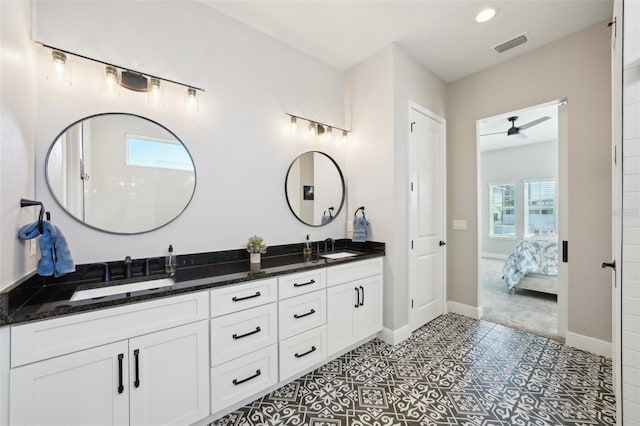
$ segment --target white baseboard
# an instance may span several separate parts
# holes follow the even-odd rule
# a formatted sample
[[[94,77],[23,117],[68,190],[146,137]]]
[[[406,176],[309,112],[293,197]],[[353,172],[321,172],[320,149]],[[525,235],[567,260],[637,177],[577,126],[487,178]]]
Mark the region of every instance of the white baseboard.
[[[482,306],[476,307],[452,301],[447,301],[447,311],[455,313],[476,319],[480,319],[482,316]]]
[[[488,253],[484,252],[482,253],[481,254],[481,258],[495,259],[500,260],[506,260],[508,257],[508,255],[501,254],[495,253]]]
[[[411,331],[409,325],[405,325],[395,330],[384,328],[378,333],[378,338],[386,343],[390,345],[396,345],[410,337]]]
[[[565,338],[566,345],[570,346],[608,358],[612,358],[613,351],[612,350],[612,343],[598,339],[574,333],[567,331]]]

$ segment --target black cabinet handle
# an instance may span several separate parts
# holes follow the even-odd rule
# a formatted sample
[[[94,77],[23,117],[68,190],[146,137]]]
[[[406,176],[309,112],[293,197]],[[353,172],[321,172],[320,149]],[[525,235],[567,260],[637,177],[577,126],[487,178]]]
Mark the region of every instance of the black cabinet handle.
[[[119,394],[122,394],[124,390],[123,379],[123,362],[124,354],[118,354],[118,366],[119,374],[118,372],[119,381],[119,385],[117,389]]]
[[[261,327],[257,326],[255,330],[241,335],[235,334],[232,335],[233,339],[239,339],[255,334],[260,332],[261,331]]]
[[[360,305],[360,295],[359,290],[356,286],[354,289],[356,292],[357,296],[357,300],[355,306],[355,308],[358,308]]]
[[[441,247],[447,244],[445,243],[447,242],[442,241],[439,241],[439,246]]]
[[[359,286],[359,288],[362,292],[362,296],[359,306],[363,306],[364,304],[364,290],[363,286]]]
[[[251,376],[241,380],[235,379],[232,381],[235,386],[239,385],[255,378],[261,375],[261,371],[262,370],[258,369],[255,374]]]
[[[300,287],[308,285],[313,284],[316,282],[314,279],[311,279],[310,281],[303,283],[297,284],[299,283],[294,283],[293,286],[296,287]]]
[[[140,385],[139,368],[139,349],[134,350],[135,366],[135,378],[134,385],[137,389]]]
[[[294,314],[294,318],[297,319],[301,318],[314,314],[316,311],[313,309],[310,310],[310,311],[304,314],[298,315],[299,314]]]
[[[301,354],[296,353],[293,355],[297,358],[300,358],[310,354],[314,352],[317,348],[314,346],[312,346],[310,350]]]
[[[238,297],[234,296],[232,299],[233,302],[236,302],[245,300],[261,296],[260,290],[253,295],[248,296],[244,297]]]

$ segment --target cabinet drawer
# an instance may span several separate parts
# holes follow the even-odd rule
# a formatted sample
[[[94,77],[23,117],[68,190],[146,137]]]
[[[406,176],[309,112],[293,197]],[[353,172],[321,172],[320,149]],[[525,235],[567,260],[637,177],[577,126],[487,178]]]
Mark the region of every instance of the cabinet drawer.
[[[279,298],[280,300],[326,288],[326,269],[324,268],[314,270],[285,276],[278,279],[279,293]]]
[[[280,339],[282,340],[297,334],[325,324],[326,322],[326,290],[321,290],[289,299],[279,302],[279,331]]]
[[[283,381],[304,371],[319,363],[325,361],[327,354],[327,337],[326,326],[322,326],[298,335],[284,341],[280,342],[280,380]]]
[[[13,367],[93,347],[208,318],[208,291],[162,298],[146,302],[134,303],[122,306],[13,326],[11,330],[11,366]]]
[[[276,384],[278,380],[278,354],[277,345],[273,345],[236,359],[211,369],[211,411],[215,413],[231,405],[260,392]]]
[[[211,366],[215,366],[273,344],[277,343],[277,306],[274,302],[266,305],[211,319]]]
[[[211,316],[214,317],[227,314],[277,301],[277,278],[273,278],[246,283],[221,287],[217,289],[211,290]]]
[[[382,258],[376,258],[329,267],[327,269],[327,286],[331,286],[368,277],[370,276],[383,274],[383,267]]]

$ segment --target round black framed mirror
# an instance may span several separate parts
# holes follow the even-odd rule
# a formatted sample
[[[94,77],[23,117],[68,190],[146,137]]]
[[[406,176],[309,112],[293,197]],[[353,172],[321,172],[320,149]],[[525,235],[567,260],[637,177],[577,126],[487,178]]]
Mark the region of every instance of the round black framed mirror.
[[[345,194],[345,184],[342,172],[337,163],[328,155],[319,151],[310,151],[302,154],[293,161],[288,170],[285,182],[285,193],[290,210],[299,221],[311,226],[323,226],[334,220],[342,210]]]
[[[85,225],[106,232],[120,234],[136,234],[155,230],[173,221],[186,209],[194,194],[196,183],[196,173],[193,159],[187,148],[177,136],[165,127],[147,118],[127,113],[106,113],[86,117],[68,126],[56,137],[49,150],[45,162],[45,173],[48,186],[55,199],[66,212]]]

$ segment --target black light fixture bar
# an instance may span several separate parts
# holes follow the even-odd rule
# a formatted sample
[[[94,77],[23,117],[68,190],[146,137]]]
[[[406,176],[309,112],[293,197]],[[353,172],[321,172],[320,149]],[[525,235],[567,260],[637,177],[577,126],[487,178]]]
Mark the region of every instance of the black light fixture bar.
[[[107,62],[79,54],[55,47],[40,43],[43,47],[77,57],[98,63],[108,66],[111,66],[123,71],[139,74],[147,77],[148,78],[154,78],[163,81],[171,83],[188,88],[194,89],[204,93],[206,91],[201,88],[165,78],[156,76],[150,74]]]
[[[287,115],[294,118],[303,120],[316,125],[321,125],[330,128],[342,131],[343,132],[350,133],[351,131],[332,125],[331,125],[314,120],[288,113],[285,114]]]

